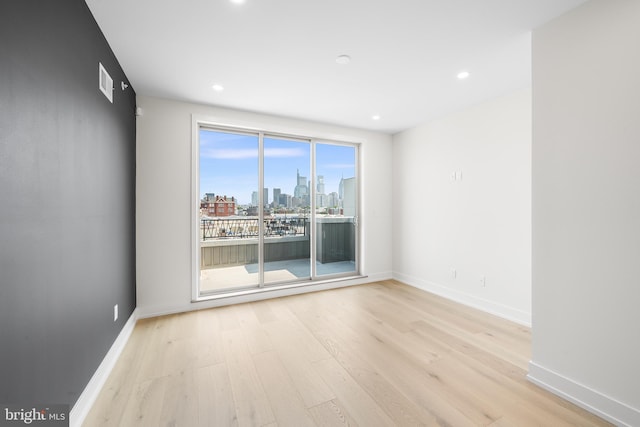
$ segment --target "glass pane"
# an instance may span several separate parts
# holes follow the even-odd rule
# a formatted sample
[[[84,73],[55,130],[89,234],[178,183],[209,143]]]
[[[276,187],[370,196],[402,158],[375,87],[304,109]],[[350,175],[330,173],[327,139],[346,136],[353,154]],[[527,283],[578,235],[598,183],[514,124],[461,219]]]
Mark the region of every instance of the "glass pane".
[[[310,191],[309,187],[310,167],[310,142],[295,141],[270,137],[264,137],[264,187],[263,191],[265,204],[264,275],[265,284],[310,278],[310,230],[309,223]]]
[[[201,129],[199,133],[200,153],[199,163],[200,177],[200,293],[217,292],[223,290],[259,286],[258,258],[258,222],[257,203],[253,203],[252,196],[259,186],[258,171],[258,136],[231,133],[206,129]]]
[[[356,272],[356,217],[357,195],[356,168],[356,146],[333,145],[317,143],[316,149],[316,276],[323,276]]]

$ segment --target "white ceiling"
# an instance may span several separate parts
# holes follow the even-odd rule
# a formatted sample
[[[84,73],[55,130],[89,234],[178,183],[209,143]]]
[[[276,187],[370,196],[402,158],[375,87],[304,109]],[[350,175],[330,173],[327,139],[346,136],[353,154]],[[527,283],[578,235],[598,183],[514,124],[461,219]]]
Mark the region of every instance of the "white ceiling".
[[[246,0],[242,5],[226,0],[85,0],[138,94],[188,101],[393,133],[406,129],[439,116],[530,85],[531,75],[531,30],[586,0]],[[334,59],[341,54],[351,55],[352,61],[347,65],[338,65]],[[472,75],[462,82],[455,77],[460,70],[468,70]],[[211,88],[215,84],[224,85],[224,91],[218,93]],[[375,113],[382,117],[376,121],[370,119]]]

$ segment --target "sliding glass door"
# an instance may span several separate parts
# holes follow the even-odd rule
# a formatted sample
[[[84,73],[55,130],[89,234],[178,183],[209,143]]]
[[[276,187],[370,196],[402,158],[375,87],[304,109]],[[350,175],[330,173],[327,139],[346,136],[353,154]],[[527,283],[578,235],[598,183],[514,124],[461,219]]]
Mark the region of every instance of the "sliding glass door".
[[[316,143],[315,148],[316,182],[315,209],[316,251],[315,272],[316,276],[326,276],[356,272],[357,210],[356,147],[324,143]]]
[[[358,214],[357,145],[316,141],[311,139],[199,125],[194,157],[198,161],[194,177],[197,211],[195,222],[197,230],[195,297],[301,283],[358,275]]]
[[[259,258],[259,235],[260,226],[255,199],[259,186],[259,135],[224,131],[202,128],[199,133],[199,186],[200,190],[199,211],[199,237],[200,255],[199,288],[201,293],[206,293],[243,288],[258,287],[260,283]]]
[[[264,246],[264,285],[311,279],[311,236],[309,223],[310,217],[310,198],[309,183],[311,159],[311,146],[309,141],[296,140],[265,136],[264,141],[264,186],[263,193],[272,197],[265,204],[265,222]]]

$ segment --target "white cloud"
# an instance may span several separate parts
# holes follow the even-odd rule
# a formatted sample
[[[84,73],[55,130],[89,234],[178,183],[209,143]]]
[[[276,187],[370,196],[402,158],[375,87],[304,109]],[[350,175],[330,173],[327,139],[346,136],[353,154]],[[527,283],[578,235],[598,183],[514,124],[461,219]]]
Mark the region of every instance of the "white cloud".
[[[228,149],[210,149],[201,151],[201,156],[206,158],[219,159],[243,159],[258,158],[258,149],[234,149],[230,148]],[[265,158],[281,158],[302,157],[308,155],[304,150],[296,148],[265,148]]]
[[[255,149],[213,149],[205,150],[201,152],[201,156],[206,158],[221,159],[241,159],[258,158],[258,152],[257,148]]]
[[[297,148],[265,148],[265,157],[276,157],[280,158],[299,157],[307,156],[307,152],[305,150]]]

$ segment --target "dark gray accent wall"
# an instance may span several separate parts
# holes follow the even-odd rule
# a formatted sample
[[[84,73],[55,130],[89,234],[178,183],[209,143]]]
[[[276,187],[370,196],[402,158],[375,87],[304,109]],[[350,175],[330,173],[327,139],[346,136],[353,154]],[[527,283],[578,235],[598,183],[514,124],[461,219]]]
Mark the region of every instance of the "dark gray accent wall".
[[[36,1],[32,0],[2,0],[0,4],[0,402],[74,404],[135,308],[135,94],[132,88],[122,91],[119,82],[129,82],[83,0]],[[98,65],[100,61],[115,80],[114,102],[110,103],[98,89]],[[113,321],[113,304],[119,304],[120,318]]]

